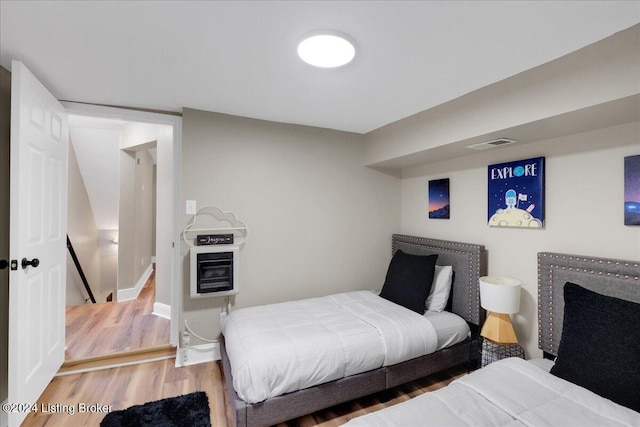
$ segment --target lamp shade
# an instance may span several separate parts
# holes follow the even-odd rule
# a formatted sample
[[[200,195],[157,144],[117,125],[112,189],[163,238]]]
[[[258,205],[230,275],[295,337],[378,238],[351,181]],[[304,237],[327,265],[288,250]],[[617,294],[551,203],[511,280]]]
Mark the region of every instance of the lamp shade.
[[[481,306],[490,312],[506,314],[513,314],[518,312],[520,308],[520,292],[521,282],[515,279],[503,277],[485,276],[479,278],[480,288],[480,292]]]

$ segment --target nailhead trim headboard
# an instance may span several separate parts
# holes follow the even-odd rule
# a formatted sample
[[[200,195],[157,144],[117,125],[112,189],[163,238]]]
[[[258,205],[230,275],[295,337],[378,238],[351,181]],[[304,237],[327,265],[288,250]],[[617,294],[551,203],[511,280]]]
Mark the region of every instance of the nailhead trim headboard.
[[[476,325],[481,325],[484,321],[485,312],[480,306],[479,283],[479,277],[486,275],[486,252],[484,246],[475,244],[456,242],[412,236],[394,234],[392,238],[392,255],[399,249],[406,253],[422,255],[438,254],[437,265],[451,265],[455,274],[452,289],[452,311],[462,317],[467,321]]]
[[[564,305],[563,290],[566,282],[571,282],[598,293],[640,303],[640,261],[632,261],[590,257],[557,253],[541,252],[538,256],[538,347],[545,352],[555,356],[560,343],[564,313]]]

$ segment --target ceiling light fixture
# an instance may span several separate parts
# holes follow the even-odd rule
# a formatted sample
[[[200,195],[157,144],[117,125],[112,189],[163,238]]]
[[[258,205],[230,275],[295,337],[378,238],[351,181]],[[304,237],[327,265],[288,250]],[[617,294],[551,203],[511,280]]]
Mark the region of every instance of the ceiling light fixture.
[[[336,68],[347,64],[352,61],[355,55],[355,44],[351,38],[345,34],[334,30],[319,30],[305,35],[301,40],[298,45],[297,51],[300,58],[305,62],[316,67],[327,68]]]

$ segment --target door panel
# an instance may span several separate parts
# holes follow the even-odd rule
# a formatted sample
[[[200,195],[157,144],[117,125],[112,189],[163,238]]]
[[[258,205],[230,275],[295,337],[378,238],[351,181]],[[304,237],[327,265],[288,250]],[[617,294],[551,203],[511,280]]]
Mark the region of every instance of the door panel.
[[[18,261],[18,268],[9,274],[9,362],[8,401],[16,403],[35,402],[64,361],[66,253],[66,225],[68,120],[64,109],[21,62],[12,61],[11,133],[10,258]],[[10,413],[9,425],[19,425],[27,413]],[[21,262],[24,257],[28,260],[39,259],[39,265],[22,268]]]

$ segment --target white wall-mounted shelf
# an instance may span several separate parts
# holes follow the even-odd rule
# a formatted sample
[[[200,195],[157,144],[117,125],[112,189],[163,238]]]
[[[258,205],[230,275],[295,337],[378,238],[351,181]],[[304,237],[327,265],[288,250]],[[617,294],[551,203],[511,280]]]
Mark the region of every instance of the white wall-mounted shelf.
[[[197,210],[183,230],[182,234],[183,240],[190,248],[196,246],[194,242],[197,236],[203,234],[213,234],[217,233],[234,235],[234,240],[233,244],[240,247],[247,241],[249,234],[249,227],[242,221],[240,221],[234,213],[229,211],[224,211],[217,207],[209,205],[204,206]]]

